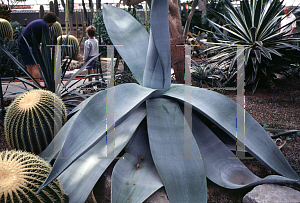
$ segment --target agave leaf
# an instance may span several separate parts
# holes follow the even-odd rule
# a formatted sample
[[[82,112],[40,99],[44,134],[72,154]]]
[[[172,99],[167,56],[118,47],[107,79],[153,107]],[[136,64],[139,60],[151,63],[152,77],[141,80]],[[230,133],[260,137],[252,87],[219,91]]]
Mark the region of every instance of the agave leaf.
[[[174,101],[162,98],[157,98],[146,101],[147,113],[147,117],[148,133],[151,152],[155,165],[165,187],[170,202],[176,202],[180,203],[185,202],[206,202],[207,197],[206,180],[205,171],[200,152],[195,140],[178,104]],[[188,147],[184,145],[185,141],[189,145]]]
[[[258,62],[261,63],[261,54],[260,50],[254,50],[255,55]]]
[[[106,141],[105,136],[93,147],[77,160],[63,173],[59,177],[64,189],[65,193],[69,195],[69,202],[84,202],[87,198],[96,183],[100,177],[106,169],[111,163],[115,159],[106,157],[107,150],[106,147]],[[115,140],[114,157],[118,155],[128,142],[136,130],[140,123],[146,116],[145,104],[137,109],[123,122],[115,128]],[[125,173],[120,173],[123,175]]]
[[[144,70],[146,62],[147,49],[148,49],[149,36],[147,32],[144,27],[129,14],[121,9],[104,4],[103,4],[103,19],[105,23],[106,28],[111,40],[122,57],[128,66],[139,83],[139,84],[143,84],[143,78]]]
[[[171,65],[170,46],[170,42],[168,18],[168,0],[153,0],[151,8],[151,22],[150,37],[145,68],[143,86],[158,89],[169,89],[171,84]]]
[[[253,174],[227,147],[197,116],[193,113],[193,123],[192,127],[194,136],[196,140],[203,158],[204,165],[206,170],[206,176],[212,181],[222,187],[231,189],[235,189],[249,187],[254,186],[259,184],[274,183],[282,183],[284,182],[295,183],[298,181],[278,176],[267,176],[266,178],[262,179]]]
[[[177,99],[182,102],[184,102],[184,96],[185,88],[192,92],[192,105],[197,111],[210,120],[227,133],[231,137],[236,140],[236,113],[238,108],[244,111],[241,106],[237,105],[234,101],[225,96],[212,91],[187,86],[181,85],[173,85],[170,90],[162,94]],[[288,163],[276,145],[270,137],[255,119],[252,118],[251,115],[245,112],[245,146],[247,151],[254,157],[261,162],[267,167],[284,176],[291,179],[299,179],[298,176]]]
[[[123,120],[147,99],[152,96],[158,91],[140,86],[136,84],[123,84],[98,93],[82,108],[73,124],[73,126],[69,131],[65,142],[58,156],[69,157],[68,159],[57,159],[50,173],[38,192],[39,192],[47,185],[51,182],[71,165],[75,161],[83,155],[95,145],[98,141],[104,137],[107,129],[112,130],[114,126],[106,126],[106,122],[107,112],[114,113],[115,122],[115,126],[118,126]],[[110,91],[114,96],[114,101],[106,101],[110,99],[106,97]],[[107,102],[114,102],[114,105],[107,105]]]
[[[65,141],[69,131],[73,126],[74,122],[79,114],[80,113],[77,113],[68,120],[65,124],[59,131],[55,136],[54,138],[43,152],[40,153],[39,156],[48,162],[50,162],[59,152],[62,148],[63,145]]]
[[[119,160],[114,167],[112,175],[112,198],[111,202],[114,203],[128,202],[129,199],[131,203],[132,202],[144,202],[150,195],[163,186],[162,182],[158,173],[156,169],[151,155],[148,138],[147,131],[147,126],[144,120],[139,127],[132,138],[132,141],[126,146],[125,150],[126,154],[124,155],[123,159]]]

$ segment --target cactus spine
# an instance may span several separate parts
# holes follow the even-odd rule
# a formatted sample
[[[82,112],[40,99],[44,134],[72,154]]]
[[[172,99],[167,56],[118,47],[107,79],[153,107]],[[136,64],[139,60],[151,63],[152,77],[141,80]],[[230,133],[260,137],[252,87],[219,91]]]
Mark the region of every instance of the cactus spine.
[[[54,13],[55,13],[57,17],[57,21],[60,22],[59,15],[59,11],[58,4],[57,0],[54,0]]]
[[[8,21],[4,19],[0,18],[0,38],[4,39],[7,38],[10,40],[13,40],[13,31],[12,27],[9,22],[10,21]]]
[[[50,8],[50,12],[54,12],[54,6],[53,1],[50,1],[49,4]]]
[[[68,39],[67,45],[72,45],[72,47],[68,48],[65,49],[65,52],[63,56],[61,57],[64,58],[66,57],[64,56],[69,56],[69,57],[74,59],[77,60],[78,58],[78,53],[80,53],[80,48],[79,43],[77,39],[77,38],[72,35],[70,35],[69,34]],[[64,42],[65,38],[66,40],[67,35],[63,35],[57,38],[58,45],[60,42]]]
[[[64,203],[64,196],[62,188],[58,179],[55,180],[51,183],[44,189],[38,194],[36,194],[37,191],[46,178],[49,173],[51,169],[50,165],[42,159],[36,155],[26,152],[11,150],[13,151],[4,151],[0,152],[0,202],[12,203],[23,202],[45,203],[46,202]]]
[[[40,153],[45,149],[54,137],[54,129],[59,129],[60,126],[66,122],[67,118],[66,109],[61,99],[52,92],[45,90],[33,90],[25,93],[16,98],[14,101],[9,107],[4,120],[4,128],[6,136],[6,139],[11,148],[28,151],[35,153]]]
[[[60,23],[58,22],[56,22],[49,28],[50,32],[50,39],[52,39],[54,37],[58,38],[57,37],[62,35],[63,34],[62,32],[62,28]]]
[[[42,19],[44,15],[44,9],[43,5],[40,5],[39,16],[40,19]]]

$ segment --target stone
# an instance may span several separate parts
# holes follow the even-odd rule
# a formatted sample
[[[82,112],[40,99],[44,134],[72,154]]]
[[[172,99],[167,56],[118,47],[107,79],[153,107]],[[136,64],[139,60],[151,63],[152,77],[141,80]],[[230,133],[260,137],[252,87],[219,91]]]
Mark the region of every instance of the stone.
[[[250,192],[245,195],[243,199],[243,203],[299,203],[300,201],[300,192],[291,188],[285,186],[281,186],[273,184],[265,184],[254,187]]]

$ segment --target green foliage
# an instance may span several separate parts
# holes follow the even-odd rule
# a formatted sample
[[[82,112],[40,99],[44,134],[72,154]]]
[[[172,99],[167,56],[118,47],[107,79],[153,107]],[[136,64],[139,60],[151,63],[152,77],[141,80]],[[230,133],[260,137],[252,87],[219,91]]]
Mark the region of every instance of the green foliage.
[[[45,90],[33,90],[24,93],[15,99],[9,107],[5,116],[4,124],[4,128],[6,136],[6,139],[12,149],[23,150],[38,154],[45,149],[54,137],[55,128],[56,130],[67,121],[66,109],[61,99],[52,92]]]
[[[43,19],[43,17],[45,14],[43,5],[40,5],[39,16],[40,19]]]
[[[77,38],[72,35],[70,35],[68,36],[68,40],[66,44],[67,45],[71,45],[70,49],[68,46],[65,50],[65,52],[62,57],[62,58],[66,58],[64,57],[69,56],[69,58],[73,58],[77,60],[78,56],[78,55],[80,52],[80,48],[79,43],[77,39]],[[58,44],[63,44],[63,43],[67,37],[67,35],[61,35],[63,36],[59,36],[57,39]]]
[[[16,40],[17,40],[20,34],[24,28],[19,22],[15,21],[11,21],[10,23],[12,27],[13,31],[13,39]]]
[[[6,55],[1,48],[0,51],[0,70],[1,76],[10,77],[20,76],[22,72],[15,63],[14,63],[12,59],[6,56]],[[18,44],[17,40],[11,40],[9,41],[7,37],[5,40],[0,39],[0,45],[4,47],[7,51],[21,62],[22,62],[22,58],[19,52]]]
[[[140,84],[123,84],[101,91],[82,103],[73,111],[73,115],[59,132],[53,141],[41,155],[49,161],[57,155],[72,158],[66,159],[56,159],[52,170],[39,191],[57,177],[61,178],[65,191],[69,194],[70,202],[83,202],[89,194],[97,180],[120,152],[124,149],[125,154],[114,167],[112,177],[111,203],[130,202],[143,202],[155,191],[164,186],[170,202],[207,202],[206,177],[222,187],[233,189],[243,188],[265,183],[284,182],[296,183],[299,178],[295,171],[291,168],[278,148],[266,132],[243,108],[227,97],[212,91],[185,85],[171,85],[170,40],[168,22],[168,0],[152,0],[151,23],[151,32],[150,36],[141,24],[125,11],[103,4],[103,16],[106,27],[113,44],[120,45],[116,48]],[[229,159],[236,156],[224,142],[228,141],[235,146],[241,142],[240,137],[236,137],[237,131],[236,125],[237,111],[243,112],[245,120],[241,122],[243,127],[242,134],[246,141],[241,144],[251,155],[271,169],[284,176],[268,176],[264,178],[260,178],[255,175],[237,158]],[[56,141],[61,141],[62,145],[57,147]],[[216,130],[209,128],[213,125],[217,126]]]
[[[223,73],[221,70],[216,67],[213,67],[213,65],[206,65],[194,63],[192,63],[192,66],[193,72],[191,73],[192,77],[192,84],[196,86],[202,88],[216,87],[220,88],[222,85],[221,81]]]
[[[58,179],[57,179],[50,184],[42,191],[38,194],[35,193],[45,179],[47,175],[51,169],[51,165],[46,162],[42,159],[36,155],[27,152],[19,151],[11,150],[13,151],[4,151],[0,152],[0,175],[1,179],[0,186],[0,202],[13,203],[24,202],[28,202],[43,203],[47,202],[64,203],[65,201],[62,187]]]
[[[4,19],[0,18],[0,38],[4,39],[7,38],[10,40],[14,39],[13,38],[13,31],[12,27],[9,22],[10,21],[8,21]]]
[[[232,85],[237,71],[237,58],[245,56],[245,72],[246,84],[252,84],[252,90],[255,91],[259,81],[268,82],[274,77],[274,73],[281,73],[291,68],[295,68],[289,64],[295,64],[300,62],[300,48],[291,43],[298,42],[300,38],[288,38],[287,31],[278,33],[281,17],[281,13],[283,9],[282,2],[278,1],[265,0],[251,1],[241,1],[241,10],[234,7],[230,1],[226,0],[224,4],[227,10],[227,14],[223,15],[212,10],[224,26],[208,20],[216,31],[214,36],[217,43],[212,44],[219,54],[207,60],[206,63],[213,63],[217,62],[217,65],[224,66],[224,64],[230,62],[224,71],[228,73],[226,83]],[[220,28],[228,32],[228,36],[224,35]]]
[[[4,4],[0,4],[0,18],[7,19],[5,20],[10,21],[11,19],[11,10],[10,10],[8,5]]]

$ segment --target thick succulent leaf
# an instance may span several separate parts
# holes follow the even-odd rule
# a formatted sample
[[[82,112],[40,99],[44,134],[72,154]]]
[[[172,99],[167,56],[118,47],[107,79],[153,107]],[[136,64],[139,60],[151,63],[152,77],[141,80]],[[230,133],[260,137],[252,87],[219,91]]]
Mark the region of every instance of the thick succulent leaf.
[[[61,150],[64,143],[68,134],[68,133],[73,126],[74,122],[79,114],[78,112],[77,114],[73,115],[65,124],[59,131],[55,136],[54,138],[43,152],[40,153],[39,156],[48,162],[55,158],[55,157],[59,152]],[[61,158],[67,158],[65,157],[58,157]]]
[[[262,179],[253,174],[230,150],[195,114],[193,114],[192,123],[192,128],[193,134],[196,140],[203,158],[204,165],[206,170],[206,176],[212,181],[222,187],[233,189],[249,187],[260,184],[273,183],[281,183],[285,182],[294,183],[298,181],[279,176],[267,176],[266,178]]]
[[[132,139],[128,144],[125,149],[125,154],[123,158],[118,161],[114,167],[112,175],[112,203],[124,203],[129,201],[132,202],[142,202],[147,199],[150,195],[163,186],[162,182],[154,164],[151,154],[149,144],[147,132],[147,127],[146,120],[144,120],[136,131]]]
[[[215,92],[208,90],[182,85],[172,85],[169,91],[165,92],[164,95],[177,99],[182,102],[184,102],[185,89],[192,92],[192,104],[195,109],[204,116],[213,122],[230,136],[234,139],[236,139],[236,113],[238,108],[243,111],[242,107],[238,105],[232,100],[225,96]],[[298,176],[288,163],[278,148],[270,137],[260,125],[257,121],[255,121],[252,116],[245,111],[245,145],[246,149],[250,154],[269,168],[286,177],[293,179],[299,179]]]
[[[93,147],[77,160],[63,173],[59,177],[64,189],[64,191],[69,197],[69,202],[84,202],[87,198],[96,183],[105,170],[110,165],[114,158],[106,158],[107,151],[106,146],[106,141],[105,136]],[[114,141],[115,146],[114,151],[114,157],[118,155],[128,142],[146,115],[145,104],[136,110],[123,122],[115,128],[115,137]]]
[[[116,126],[117,126],[135,109],[139,106],[147,99],[154,95],[157,91],[134,84],[122,84],[124,85],[119,85],[98,93],[82,108],[68,133],[66,140],[58,156],[69,157],[68,159],[57,159],[49,175],[39,190],[41,190],[58,176],[74,162],[94,146],[106,133],[106,129],[111,130]],[[114,113],[115,126],[107,126],[106,123],[107,113]],[[110,101],[107,97],[109,92],[114,94],[114,101]],[[108,105],[109,102],[115,105]]]
[[[111,40],[122,57],[134,75],[139,84],[143,85],[143,77],[146,60],[149,39],[149,35],[143,26],[135,19],[129,14],[125,11],[102,3],[103,9],[103,18],[106,28]]]
[[[168,17],[168,0],[153,0],[151,8],[151,25],[149,45],[146,62],[146,65],[144,75],[144,86],[159,89],[169,89],[171,84],[171,67],[170,44],[169,28]]]
[[[147,100],[146,104],[147,110],[147,123],[149,140],[151,152],[155,165],[165,187],[170,203],[195,202],[206,202],[207,197],[206,184],[206,178],[204,166],[201,157],[199,149],[188,125],[177,102],[163,98],[154,98],[156,99]]]

